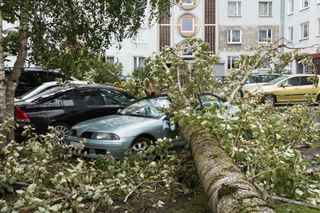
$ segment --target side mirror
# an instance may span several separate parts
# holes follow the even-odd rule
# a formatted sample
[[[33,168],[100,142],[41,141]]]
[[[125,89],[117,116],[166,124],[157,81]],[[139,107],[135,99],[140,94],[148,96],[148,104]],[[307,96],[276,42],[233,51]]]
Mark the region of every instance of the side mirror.
[[[170,119],[170,130],[172,131],[176,131],[176,124],[173,119]]]
[[[163,129],[170,129],[170,131],[176,131],[176,125],[174,121],[174,120],[169,117],[166,117],[163,121]]]

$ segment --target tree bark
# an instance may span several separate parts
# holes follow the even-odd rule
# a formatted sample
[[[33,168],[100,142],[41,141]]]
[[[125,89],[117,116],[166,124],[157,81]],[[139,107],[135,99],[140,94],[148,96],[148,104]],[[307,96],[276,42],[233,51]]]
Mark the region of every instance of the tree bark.
[[[2,3],[0,3],[0,106],[5,106],[5,93],[6,83],[4,65],[4,52],[2,43],[3,37],[3,30],[2,11]],[[5,114],[5,109],[6,108],[2,107],[0,109],[0,122],[1,124],[4,120]]]
[[[15,90],[17,85],[27,57],[28,41],[28,14],[26,10],[21,10],[20,18],[20,22],[19,33],[20,33],[19,42],[20,46],[19,47],[16,61],[15,61],[13,69],[8,76],[6,80],[5,87],[5,97],[4,112],[4,119],[8,120],[8,126],[12,127],[6,134],[6,138],[7,144],[14,139],[14,104]]]
[[[213,212],[217,213],[258,212],[271,213],[275,212],[261,197],[259,193],[253,185],[249,183],[245,176],[237,167],[233,162],[233,161],[221,148],[219,143],[216,138],[205,133],[203,128],[192,123],[189,123],[182,127],[182,135],[186,141],[190,144],[197,172],[201,182],[208,196],[210,206]]]

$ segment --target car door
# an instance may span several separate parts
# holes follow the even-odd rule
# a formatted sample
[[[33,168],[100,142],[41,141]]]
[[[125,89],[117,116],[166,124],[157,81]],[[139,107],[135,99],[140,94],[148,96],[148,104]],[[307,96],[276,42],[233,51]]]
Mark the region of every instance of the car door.
[[[223,104],[223,100],[219,97],[213,94],[209,93],[203,93],[198,95],[199,102],[199,106],[195,107],[199,109],[203,109],[205,108],[213,105],[217,106],[221,106]]]
[[[111,114],[111,112],[105,107],[105,103],[103,98],[98,88],[76,88],[74,94],[75,106],[77,110],[77,114],[76,112],[77,117],[73,118],[77,121],[77,123],[82,121],[91,119]]]
[[[273,91],[274,95],[276,96],[277,102],[295,102],[299,100],[299,96],[298,91],[299,87],[301,84],[301,77],[299,76],[294,76],[285,80],[278,84],[278,88]]]
[[[318,85],[318,78],[315,76],[301,76],[301,83],[297,88],[296,92],[298,96],[297,99],[297,101],[302,102],[312,101],[312,99],[315,100],[316,98],[318,88],[316,88],[316,85]]]

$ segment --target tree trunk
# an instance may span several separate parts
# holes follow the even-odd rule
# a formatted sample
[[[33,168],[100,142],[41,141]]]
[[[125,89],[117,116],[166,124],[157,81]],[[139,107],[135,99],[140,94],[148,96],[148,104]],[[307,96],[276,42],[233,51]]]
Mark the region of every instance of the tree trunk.
[[[8,120],[8,126],[12,127],[6,134],[6,138],[7,144],[14,139],[14,102],[15,90],[17,85],[27,57],[28,39],[28,17],[27,11],[21,10],[20,19],[20,24],[19,31],[20,35],[19,40],[19,44],[20,44],[18,52],[16,61],[15,61],[13,69],[7,78],[5,86],[5,97],[4,112],[4,119]]]
[[[245,176],[237,167],[233,162],[233,160],[222,150],[218,141],[212,136],[206,134],[203,128],[192,123],[189,123],[182,127],[182,134],[184,138],[190,145],[198,175],[207,195],[209,199],[209,204],[213,212],[218,213],[255,212],[273,213],[275,211],[263,200],[255,187],[247,181]]]
[[[6,83],[4,65],[4,52],[3,47],[1,42],[3,39],[3,30],[2,11],[2,5],[0,5],[0,106],[5,106],[5,99]],[[0,112],[0,122],[1,124],[4,120],[5,114],[5,107],[1,107]]]

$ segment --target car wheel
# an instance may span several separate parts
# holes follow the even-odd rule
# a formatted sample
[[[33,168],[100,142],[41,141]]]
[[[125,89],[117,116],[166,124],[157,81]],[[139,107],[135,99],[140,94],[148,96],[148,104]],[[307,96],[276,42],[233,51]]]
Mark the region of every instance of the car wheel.
[[[319,94],[316,100],[318,102],[316,102],[319,106],[320,104],[320,96]]]
[[[269,95],[265,97],[264,100],[264,104],[266,104],[275,105],[276,101],[276,97],[273,95]]]
[[[143,157],[147,157],[147,152],[146,152],[148,148],[152,142],[152,140],[146,137],[138,137],[133,143],[131,147],[132,151],[138,155]]]
[[[65,123],[59,122],[60,123],[56,123],[52,125],[58,134],[58,137],[62,139],[65,137],[63,136],[66,136],[70,134],[70,129],[71,129],[69,125]]]

